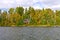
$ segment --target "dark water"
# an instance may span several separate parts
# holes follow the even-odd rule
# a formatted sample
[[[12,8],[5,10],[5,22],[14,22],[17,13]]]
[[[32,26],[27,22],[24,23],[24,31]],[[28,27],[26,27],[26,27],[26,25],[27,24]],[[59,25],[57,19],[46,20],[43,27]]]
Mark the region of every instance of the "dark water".
[[[18,27],[13,27],[15,28],[11,27],[0,27],[0,40],[60,40],[60,28],[36,28],[24,27],[20,27],[22,28]]]

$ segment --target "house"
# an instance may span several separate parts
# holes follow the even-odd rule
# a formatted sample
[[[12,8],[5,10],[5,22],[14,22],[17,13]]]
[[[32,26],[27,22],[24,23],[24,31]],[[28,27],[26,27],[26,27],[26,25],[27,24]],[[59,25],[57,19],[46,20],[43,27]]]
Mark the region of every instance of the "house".
[[[24,19],[24,23],[26,24],[29,24],[29,19]]]

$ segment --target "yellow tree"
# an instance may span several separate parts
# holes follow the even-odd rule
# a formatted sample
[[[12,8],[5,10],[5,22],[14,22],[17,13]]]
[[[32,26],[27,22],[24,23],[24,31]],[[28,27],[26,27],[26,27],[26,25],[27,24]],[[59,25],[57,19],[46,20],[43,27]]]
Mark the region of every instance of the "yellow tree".
[[[58,10],[56,10],[56,25],[60,25],[60,11]]]
[[[7,11],[3,11],[2,15],[1,13],[2,21],[2,25],[0,26],[7,26]]]
[[[16,26],[18,22],[20,19],[20,15],[16,13],[14,14],[9,14],[9,22],[11,23],[8,23],[12,26]]]

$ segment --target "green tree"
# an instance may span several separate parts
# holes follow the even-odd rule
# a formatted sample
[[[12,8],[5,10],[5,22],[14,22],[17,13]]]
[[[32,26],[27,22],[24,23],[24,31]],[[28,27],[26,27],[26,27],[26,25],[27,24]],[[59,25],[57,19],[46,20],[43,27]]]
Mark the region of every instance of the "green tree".
[[[0,15],[1,13],[1,8],[0,10]]]
[[[17,13],[21,15],[21,17],[24,13],[24,8],[22,7],[16,7],[16,11],[15,9],[16,13]]]
[[[17,24],[17,26],[24,25],[24,23],[23,19],[20,19]]]
[[[14,8],[10,8],[8,12],[11,14],[14,13]]]
[[[35,9],[33,7],[29,7],[29,10],[28,11],[31,16],[34,16],[35,14]]]

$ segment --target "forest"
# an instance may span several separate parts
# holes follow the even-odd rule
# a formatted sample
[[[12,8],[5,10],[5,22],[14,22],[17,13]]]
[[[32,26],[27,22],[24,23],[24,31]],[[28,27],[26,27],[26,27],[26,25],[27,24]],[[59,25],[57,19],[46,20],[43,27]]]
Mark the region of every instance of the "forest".
[[[23,26],[32,26],[30,25],[37,26],[35,25],[40,26],[57,26],[55,25],[59,26],[60,24],[60,10],[55,10],[55,11],[49,8],[43,9],[45,8],[41,9],[34,9],[33,7],[25,8],[21,7],[17,7],[15,8],[11,8],[7,11],[4,10],[3,13],[1,9],[0,11],[0,24],[1,28],[3,26],[8,26],[6,27],[11,26],[9,27],[14,26],[18,26],[16,27]]]

